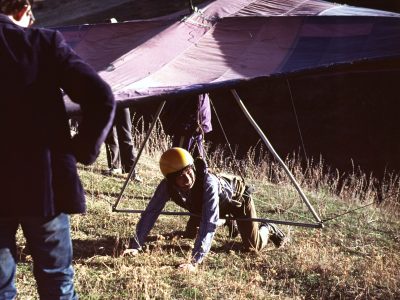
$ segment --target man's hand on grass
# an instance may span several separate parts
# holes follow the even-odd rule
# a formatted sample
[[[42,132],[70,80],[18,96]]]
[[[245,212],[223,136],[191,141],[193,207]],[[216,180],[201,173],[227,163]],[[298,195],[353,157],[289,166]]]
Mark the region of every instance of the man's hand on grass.
[[[122,256],[135,256],[139,254],[139,250],[138,249],[134,249],[131,248],[129,249],[124,250],[123,254],[122,252]]]
[[[179,264],[179,269],[184,271],[191,272],[196,272],[197,270],[197,264],[189,263],[185,263],[180,265]]]

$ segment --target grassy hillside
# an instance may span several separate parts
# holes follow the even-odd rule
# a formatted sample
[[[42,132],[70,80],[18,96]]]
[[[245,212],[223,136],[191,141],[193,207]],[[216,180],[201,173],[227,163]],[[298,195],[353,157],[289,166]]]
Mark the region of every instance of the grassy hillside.
[[[137,257],[120,257],[138,220],[138,214],[118,213],[110,211],[124,183],[124,177],[105,177],[100,173],[106,166],[104,152],[93,166],[79,168],[87,192],[88,212],[85,216],[72,216],[72,230],[76,287],[82,299],[400,299],[400,251],[399,216],[397,203],[388,201],[385,208],[371,205],[327,222],[323,230],[286,226],[281,226],[291,240],[284,248],[276,249],[271,245],[261,253],[241,253],[240,248],[240,238],[229,239],[225,227],[218,230],[210,253],[196,274],[189,274],[178,270],[177,266],[189,259],[193,240],[175,237],[172,233],[184,229],[187,217],[161,216],[150,234],[146,250]],[[311,216],[277,166],[267,158],[255,164],[250,160],[240,162],[246,166],[246,179],[256,187],[255,197],[260,217],[290,220],[313,221]],[[307,195],[324,220],[368,203],[374,197],[373,193],[361,193],[357,190],[362,179],[353,178],[353,185],[349,184],[338,197],[333,194],[335,182],[334,177],[324,175],[320,164],[309,168],[308,172],[301,173],[294,159],[288,164],[306,189]],[[130,183],[118,207],[143,209],[156,185],[161,178],[157,163],[161,150],[168,142],[162,135],[155,135],[151,140],[139,164],[140,173],[144,180],[142,184]],[[31,258],[24,248],[24,239],[19,235],[19,255],[21,262],[17,275],[17,285],[19,289],[19,299],[37,299],[34,281],[31,272]],[[215,151],[210,159],[215,167],[230,172],[229,163],[222,151]],[[167,210],[177,210],[176,206],[169,204]]]
[[[73,25],[89,23],[100,23],[113,17],[118,19],[118,21],[125,21],[135,19],[143,19],[152,18],[169,14],[185,9],[189,9],[189,1],[185,0],[171,0],[167,1],[145,0],[138,1],[130,0],[108,0],[104,1],[82,0],[46,0],[35,3],[35,15],[37,19],[36,25],[48,27],[51,26],[58,26]],[[206,0],[194,0],[192,5],[198,5]]]
[[[35,14],[37,18],[37,25],[42,26],[55,26],[102,22],[115,16],[120,21],[136,19],[145,19],[169,14],[184,9],[188,9],[190,4],[190,0],[171,0],[167,1],[157,0],[105,0],[101,1],[85,0],[36,0],[34,8]],[[398,1],[388,0],[345,0],[333,1],[329,1],[348,5],[365,7],[396,12],[400,12],[400,5]],[[194,6],[198,5],[208,0],[191,0]]]

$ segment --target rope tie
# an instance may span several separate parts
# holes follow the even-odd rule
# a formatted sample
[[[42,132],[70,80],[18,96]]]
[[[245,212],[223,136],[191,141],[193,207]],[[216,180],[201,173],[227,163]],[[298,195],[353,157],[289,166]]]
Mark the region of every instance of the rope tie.
[[[228,146],[231,156],[232,156],[235,167],[237,170],[241,178],[245,183],[245,181],[242,170],[241,170],[240,166],[235,158],[235,156],[232,148],[225,131],[217,112],[215,107],[210,97],[210,102],[219,125],[222,131],[224,137]]]

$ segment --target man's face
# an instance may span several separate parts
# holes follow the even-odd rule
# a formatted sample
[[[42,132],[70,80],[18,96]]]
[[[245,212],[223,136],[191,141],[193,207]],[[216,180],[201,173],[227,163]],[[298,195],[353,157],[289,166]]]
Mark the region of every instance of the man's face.
[[[193,186],[195,181],[195,175],[194,171],[192,167],[187,167],[187,168],[183,170],[180,174],[176,176],[175,180],[175,184],[181,191],[186,192],[190,190]]]
[[[22,18],[21,21],[22,24],[19,24],[24,27],[28,27],[32,26],[35,21],[34,15],[33,14],[31,5],[27,5]]]
[[[9,16],[13,22],[20,26],[24,27],[28,27],[32,26],[35,21],[35,19],[33,15],[32,8],[30,4],[26,4],[19,10],[13,14]]]

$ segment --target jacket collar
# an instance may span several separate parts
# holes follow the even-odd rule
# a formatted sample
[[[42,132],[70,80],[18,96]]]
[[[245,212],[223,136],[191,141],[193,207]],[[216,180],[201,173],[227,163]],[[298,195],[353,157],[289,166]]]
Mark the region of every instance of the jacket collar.
[[[12,24],[16,25],[7,15],[3,14],[0,13],[0,23],[5,23]]]

